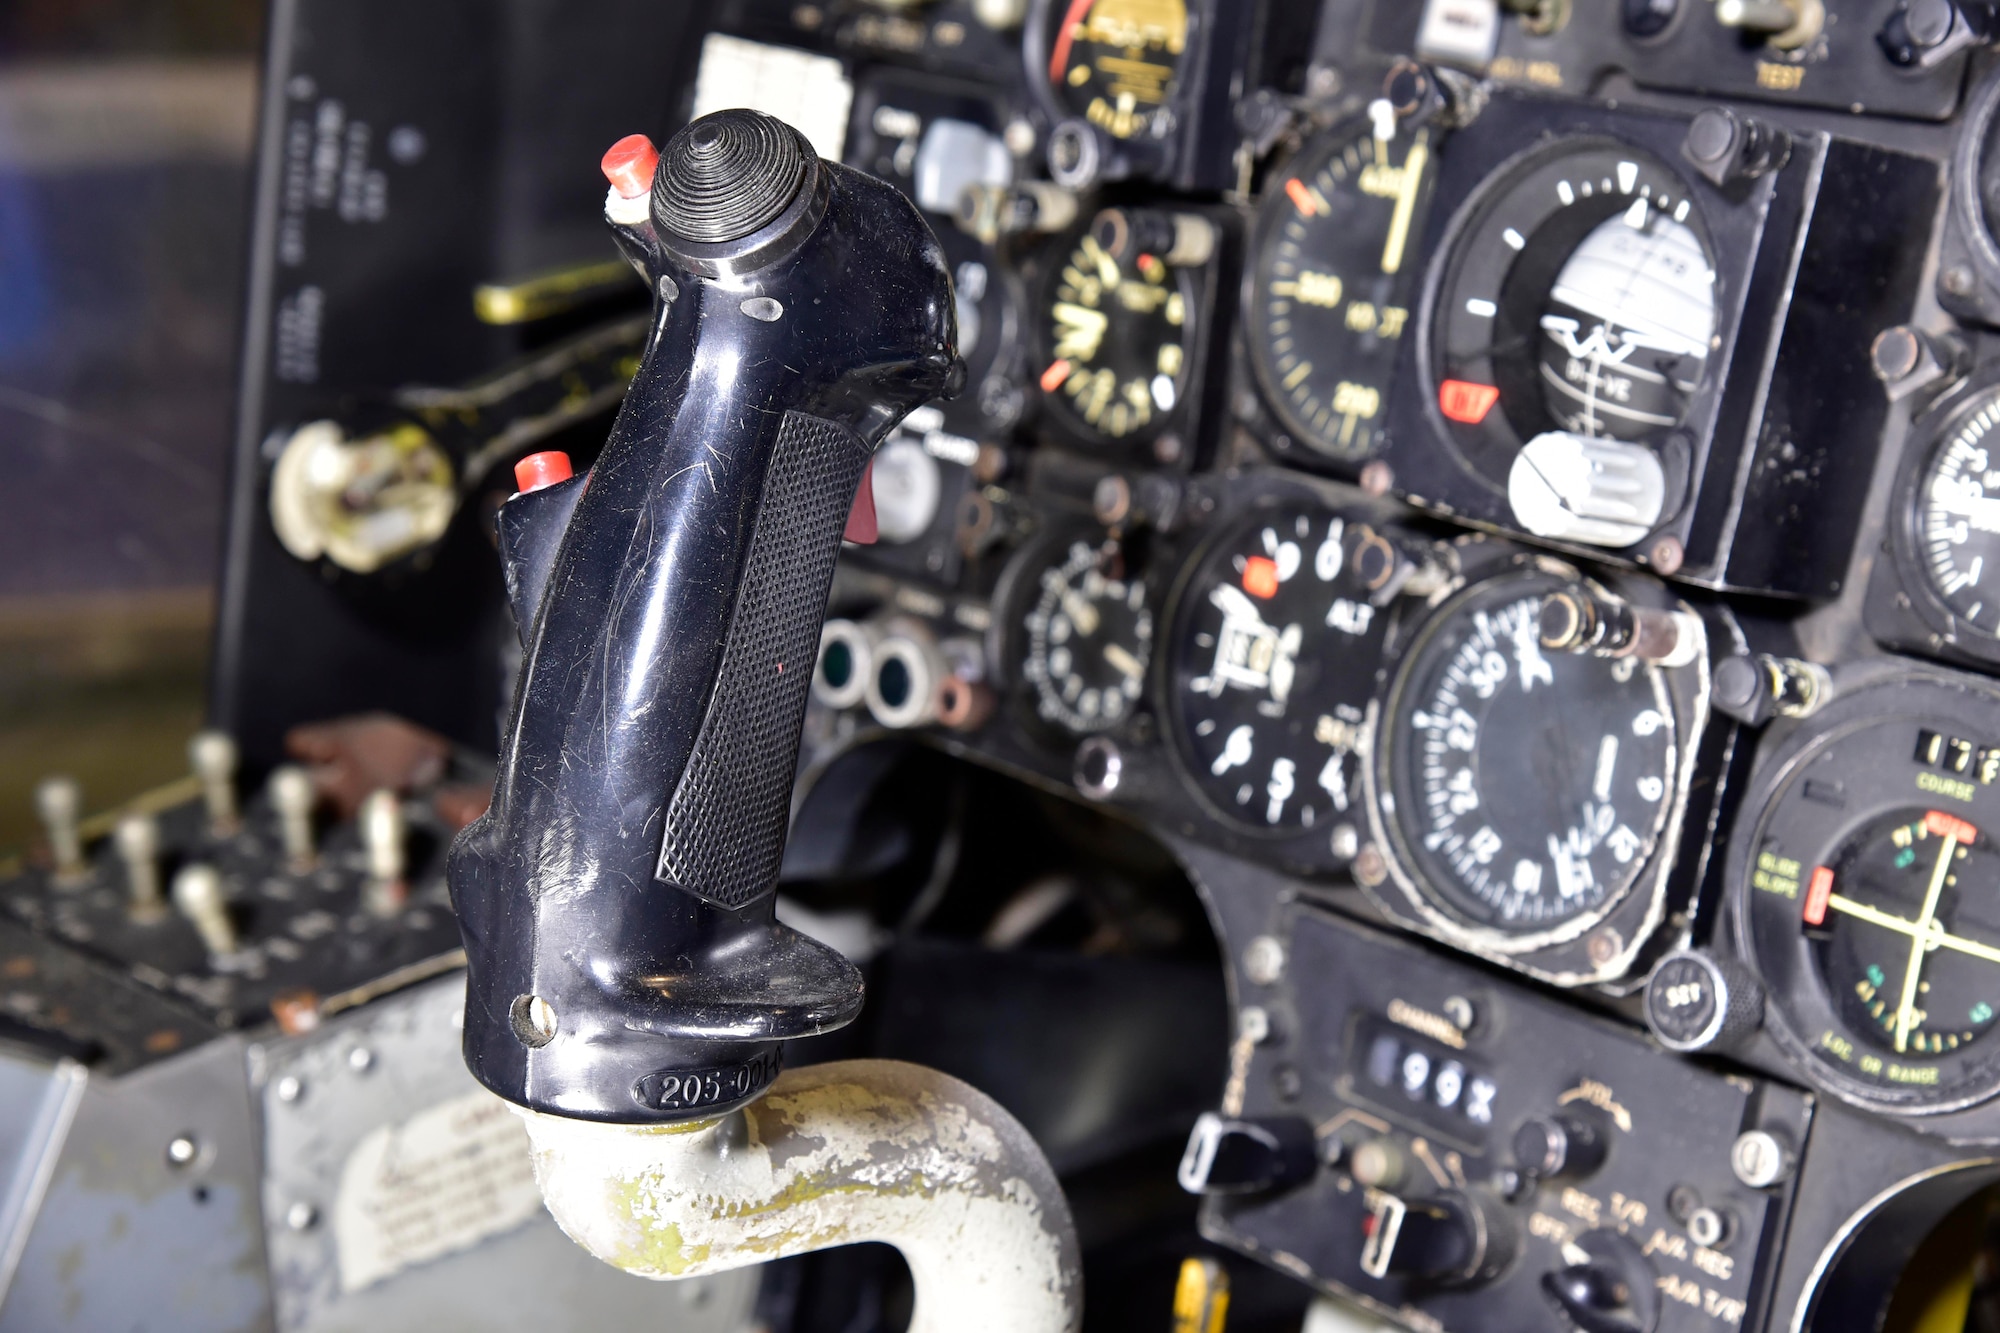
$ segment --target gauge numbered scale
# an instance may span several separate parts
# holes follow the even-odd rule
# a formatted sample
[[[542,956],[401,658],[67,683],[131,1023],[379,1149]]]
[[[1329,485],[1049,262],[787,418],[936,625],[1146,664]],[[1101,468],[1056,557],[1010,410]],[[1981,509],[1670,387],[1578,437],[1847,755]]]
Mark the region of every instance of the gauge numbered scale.
[[[1187,780],[1209,812],[1231,830],[1270,836],[1325,834],[1342,820],[1360,822],[1362,790],[1358,744],[1390,614],[1373,600],[1397,563],[1388,539],[1366,522],[1309,500],[1274,502],[1232,523],[1196,563],[1177,596],[1171,678],[1176,752]]]
[[[1916,425],[1894,488],[1888,527],[1890,559],[1876,562],[1864,616],[1871,631],[1888,645],[1984,665],[2000,662],[2000,372],[1989,366],[1932,409]]]
[[[2000,1039],[1990,1035],[2000,1008],[2000,716],[2000,694],[1984,681],[1904,672],[1898,678],[1843,694],[1788,737],[1762,765],[1748,795],[1747,820],[1731,846],[1727,885],[1741,937],[1767,992],[1766,1027],[1813,1080],[1850,1102],[1877,1110],[1918,1115],[1958,1111],[2000,1092]]]
[[[1706,667],[1701,658],[1679,667],[1544,648],[1541,639],[1543,604],[1550,595],[1579,587],[1606,592],[1567,564],[1518,555],[1439,604],[1412,634],[1376,721],[1368,773],[1371,828],[1386,858],[1386,880],[1374,895],[1394,914],[1459,945],[1566,985],[1620,976],[1663,917],[1671,848],[1683,815],[1694,742],[1706,714]],[[1619,594],[1673,607],[1664,589],[1634,579]]]
[[[1029,549],[1022,570],[1027,580],[1014,599],[1025,607],[1020,619],[1021,679],[1027,684],[1031,710],[1046,726],[1078,736],[1112,729],[1131,718],[1143,691],[1153,651],[1153,618],[1144,579],[1127,575],[1121,547],[1100,537],[1080,537]]]
[[[1057,260],[1044,285],[1041,332],[1046,352],[1038,378],[1046,415],[1067,437],[1098,448],[1111,449],[1154,438],[1179,417],[1189,390],[1200,329],[1206,264],[1215,251],[1215,229],[1205,218],[1143,210],[1106,209],[1084,229],[1059,244]]]
[[[1434,161],[1432,129],[1399,130],[1385,103],[1380,115],[1357,119],[1309,143],[1268,190],[1255,228],[1247,342],[1258,383],[1285,436],[1326,458],[1352,464],[1371,456],[1384,420],[1398,344],[1409,322],[1409,302],[1420,267],[1418,246]]]

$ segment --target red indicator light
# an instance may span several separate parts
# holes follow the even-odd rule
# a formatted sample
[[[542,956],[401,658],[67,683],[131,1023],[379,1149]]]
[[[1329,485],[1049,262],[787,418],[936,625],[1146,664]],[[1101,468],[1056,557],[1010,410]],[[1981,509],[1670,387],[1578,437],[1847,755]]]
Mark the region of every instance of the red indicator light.
[[[1815,868],[1811,877],[1803,911],[1804,922],[1808,925],[1818,927],[1824,922],[1834,881],[1834,872],[1830,867],[1821,866]]]
[[[878,521],[872,486],[872,457],[865,469],[853,501],[843,534],[844,541],[860,544],[874,544],[878,539]]]
[[[1042,374],[1039,381],[1042,392],[1053,393],[1066,381],[1072,369],[1072,363],[1066,359],[1058,359],[1049,365]]]
[[[647,193],[651,188],[658,161],[658,153],[648,136],[635,134],[619,140],[606,152],[601,162],[601,168],[614,191],[623,198],[636,198]]]
[[[1976,839],[1978,830],[1970,823],[1944,812],[1930,811],[1925,814],[1925,829],[1933,836],[1954,838],[1960,845],[1971,845]]]
[[[573,475],[573,467],[569,456],[564,451],[543,451],[526,456],[515,464],[514,470],[518,491],[523,494],[531,493],[570,479]]]
[[[1496,386],[1456,380],[1445,380],[1439,385],[1439,408],[1448,419],[1465,424],[1477,425],[1483,421],[1497,400],[1500,392]]]
[[[1317,214],[1319,210],[1317,203],[1308,188],[1301,180],[1295,178],[1287,181],[1284,188],[1286,194],[1300,212],[1309,216]]]
[[[1277,566],[1273,560],[1262,556],[1253,556],[1248,559],[1243,570],[1242,585],[1245,591],[1253,597],[1268,600],[1277,594],[1280,584]]]

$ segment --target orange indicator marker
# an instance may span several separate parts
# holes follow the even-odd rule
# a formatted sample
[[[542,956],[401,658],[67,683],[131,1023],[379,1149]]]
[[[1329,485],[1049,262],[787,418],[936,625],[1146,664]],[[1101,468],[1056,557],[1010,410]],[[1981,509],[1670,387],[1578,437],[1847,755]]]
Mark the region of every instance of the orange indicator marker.
[[[1822,866],[1814,868],[1803,910],[1803,918],[1806,924],[1817,927],[1824,923],[1834,880],[1834,871],[1829,867]]]
[[[1072,370],[1072,363],[1066,359],[1058,359],[1049,365],[1042,374],[1039,381],[1042,392],[1053,393],[1065,382]]]
[[[1440,410],[1448,419],[1465,424],[1477,425],[1482,422],[1497,400],[1499,393],[1497,386],[1447,379],[1440,384],[1439,393]]]
[[[1260,599],[1269,599],[1275,596],[1279,589],[1280,583],[1277,566],[1273,560],[1262,556],[1252,556],[1246,562],[1242,577],[1242,585],[1247,594]]]
[[[1311,192],[1301,180],[1294,178],[1287,181],[1284,188],[1287,195],[1301,213],[1311,216],[1319,212],[1318,206]]]
[[[1930,811],[1925,814],[1925,829],[1933,836],[1954,838],[1960,845],[1971,845],[1977,838],[1977,829],[1968,822],[1944,812]]]

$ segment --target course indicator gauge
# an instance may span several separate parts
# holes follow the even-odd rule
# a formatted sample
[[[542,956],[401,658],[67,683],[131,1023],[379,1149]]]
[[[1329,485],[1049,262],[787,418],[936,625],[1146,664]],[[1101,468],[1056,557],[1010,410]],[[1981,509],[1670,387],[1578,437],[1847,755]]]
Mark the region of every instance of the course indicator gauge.
[[[2000,804],[2000,700],[1982,686],[1920,677],[1843,696],[1786,743],[1751,792],[1757,816],[1731,852],[1737,914],[1769,995],[1773,1030],[1816,1079],[1849,1100],[1880,1109],[1916,1113],[1950,1110],[1990,1096],[2000,1085],[2000,1047],[1989,1037],[2000,1009]]]

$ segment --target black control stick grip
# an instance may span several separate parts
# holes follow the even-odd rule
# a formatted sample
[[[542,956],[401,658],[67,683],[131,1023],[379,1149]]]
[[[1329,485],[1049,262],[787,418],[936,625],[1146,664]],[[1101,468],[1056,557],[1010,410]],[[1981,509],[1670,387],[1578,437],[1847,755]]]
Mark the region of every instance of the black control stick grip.
[[[819,632],[846,517],[872,451],[910,408],[957,387],[953,305],[943,255],[917,210],[893,187],[816,157],[797,131],[762,113],[734,109],[697,120],[636,171],[627,153],[608,210],[619,245],[656,291],[655,325],[622,412],[594,469],[502,507],[500,531],[526,654],[491,810],[454,847],[448,871],[470,958],[464,1052],[475,1076],[503,1097],[535,1108],[604,1121],[669,1121],[716,1115],[757,1095],[777,1073],[777,1042],[838,1027],[860,1010],[861,978],[844,958],[775,922],[771,911]]]

